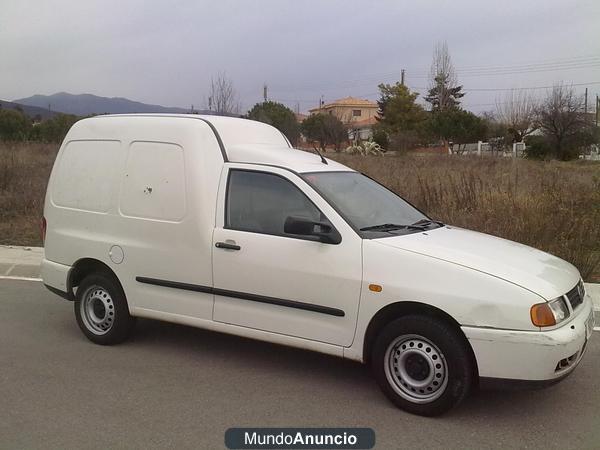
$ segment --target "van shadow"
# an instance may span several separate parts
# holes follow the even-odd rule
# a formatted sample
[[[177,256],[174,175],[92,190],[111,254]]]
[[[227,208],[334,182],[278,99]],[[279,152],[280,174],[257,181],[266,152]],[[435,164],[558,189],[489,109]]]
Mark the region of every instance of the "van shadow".
[[[133,344],[168,350],[171,355],[215,361],[225,360],[235,365],[259,367],[266,372],[277,372],[279,376],[284,376],[287,371],[296,378],[299,372],[310,373],[312,377],[319,373],[323,378],[331,377],[332,380],[343,378],[346,382],[350,381],[357,384],[371,384],[370,373],[367,367],[360,363],[320,353],[218,332],[165,322],[143,319],[138,319],[132,342]]]
[[[223,361],[245,367],[251,366],[280,377],[286,377],[294,381],[310,383],[316,380],[328,385],[336,385],[345,396],[358,396],[378,409],[383,408],[389,410],[389,414],[406,414],[395,407],[380,391],[368,367],[360,363],[306,350],[175,324],[145,319],[138,319],[136,330],[131,345],[141,346],[158,351],[162,349],[173,356],[179,356],[188,360]],[[557,401],[553,392],[561,389],[560,384],[543,390],[486,390],[474,389],[471,394],[460,406],[444,416],[452,421],[476,416],[481,419],[490,418],[495,420],[514,417],[516,411],[524,415],[536,415],[556,406]]]

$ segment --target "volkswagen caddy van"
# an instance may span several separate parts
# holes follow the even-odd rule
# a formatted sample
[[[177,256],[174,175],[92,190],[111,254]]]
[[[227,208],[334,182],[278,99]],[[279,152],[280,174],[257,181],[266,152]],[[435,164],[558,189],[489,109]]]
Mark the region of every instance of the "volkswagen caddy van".
[[[380,387],[394,404],[409,412],[428,416],[441,414],[460,402],[480,381],[533,386],[552,384],[568,376],[581,361],[594,325],[593,306],[576,268],[559,258],[518,243],[440,223],[363,174],[312,153],[293,149],[283,133],[268,125],[244,119],[193,115],[108,115],[81,120],[72,127],[59,150],[49,182],[44,208],[45,254],[41,270],[44,283],[52,291],[73,302],[76,320],[84,335],[95,344],[119,344],[131,335],[137,317],[168,321],[321,352],[369,364]]]

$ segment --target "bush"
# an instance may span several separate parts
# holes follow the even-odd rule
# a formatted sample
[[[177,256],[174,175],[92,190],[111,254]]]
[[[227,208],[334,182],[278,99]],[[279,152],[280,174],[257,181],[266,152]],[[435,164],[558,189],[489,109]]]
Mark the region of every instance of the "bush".
[[[525,151],[525,157],[531,159],[549,160],[553,156],[552,147],[545,136],[534,135],[536,136],[529,136],[525,138],[525,142],[526,146]]]
[[[61,143],[72,125],[80,119],[78,116],[65,114],[57,114],[57,115],[33,127],[32,140],[48,143]]]
[[[317,142],[323,151],[327,145],[333,145],[336,151],[339,151],[342,143],[348,140],[348,133],[346,128],[342,122],[336,117],[332,115],[319,113],[310,116],[302,122],[301,127],[302,132],[309,141]]]
[[[416,148],[421,143],[422,139],[418,131],[414,130],[404,130],[406,131],[397,132],[390,135],[389,140],[389,149],[402,152],[412,149]]]
[[[389,138],[387,133],[382,129],[376,125],[373,128],[372,136],[372,140],[380,146],[384,151],[389,148]]]
[[[16,110],[4,109],[0,109],[0,140],[3,141],[13,142],[22,141],[28,139],[32,126],[32,122],[23,112]]]

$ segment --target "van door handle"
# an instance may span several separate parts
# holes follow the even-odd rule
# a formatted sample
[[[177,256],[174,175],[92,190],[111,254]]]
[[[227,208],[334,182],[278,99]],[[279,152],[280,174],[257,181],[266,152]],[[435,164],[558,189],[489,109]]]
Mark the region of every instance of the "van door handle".
[[[217,248],[233,250],[240,250],[241,248],[240,246],[235,244],[224,242],[217,242],[215,245]]]

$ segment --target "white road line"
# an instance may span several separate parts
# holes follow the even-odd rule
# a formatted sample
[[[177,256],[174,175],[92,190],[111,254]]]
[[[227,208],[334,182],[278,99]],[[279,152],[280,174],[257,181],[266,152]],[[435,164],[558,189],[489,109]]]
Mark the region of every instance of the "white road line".
[[[6,276],[10,275],[11,271],[15,268],[17,264],[16,263],[14,264],[5,272],[5,276]]]
[[[0,281],[1,279],[12,280],[31,281],[41,282],[43,280],[40,278],[24,277],[18,276],[14,276],[0,275]]]

